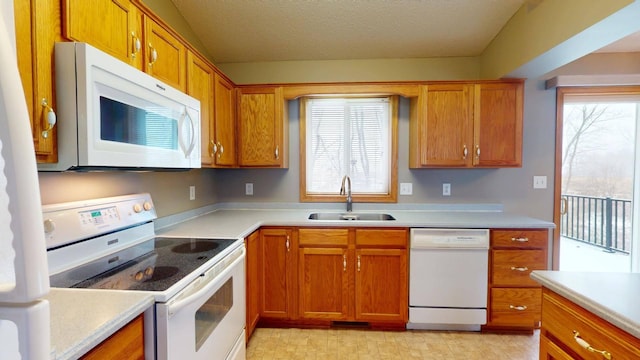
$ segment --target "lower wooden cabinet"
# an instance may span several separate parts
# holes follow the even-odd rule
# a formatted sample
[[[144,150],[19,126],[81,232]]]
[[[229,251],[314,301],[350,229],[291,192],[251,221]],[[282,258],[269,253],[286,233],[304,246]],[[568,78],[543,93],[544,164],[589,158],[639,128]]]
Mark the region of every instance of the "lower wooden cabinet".
[[[143,314],[141,314],[86,354],[81,358],[86,360],[93,359],[119,359],[140,360],[145,358],[144,343],[144,325]]]
[[[542,325],[540,337],[540,359],[626,359],[640,359],[640,339],[624,331],[565,298],[543,287],[542,304]]]
[[[260,293],[260,272],[259,268],[260,264],[260,234],[259,230],[254,232],[245,239],[246,253],[246,341],[250,338],[257,324],[260,317],[259,297]]]
[[[294,228],[273,228],[269,227],[260,229],[260,260],[260,317],[266,319],[277,319],[288,320],[296,317],[295,304],[297,287],[296,283],[297,265],[297,243]]]

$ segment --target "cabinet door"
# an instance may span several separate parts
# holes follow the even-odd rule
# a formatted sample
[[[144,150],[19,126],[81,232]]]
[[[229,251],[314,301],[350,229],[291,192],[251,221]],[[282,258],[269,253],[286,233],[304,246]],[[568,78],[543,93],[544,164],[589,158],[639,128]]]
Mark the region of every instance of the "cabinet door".
[[[472,117],[473,85],[465,84],[422,85],[419,97],[412,110],[417,112],[411,117],[410,148],[410,167],[464,167],[470,164],[470,159],[472,143]]]
[[[238,107],[239,111],[238,134],[239,142],[238,147],[239,154],[238,166],[255,167],[287,167],[287,152],[284,145],[285,132],[284,119],[284,104],[282,87],[256,87],[254,88],[243,88],[238,91],[239,101]]]
[[[144,342],[144,315],[140,315],[134,319],[111,336],[98,345],[80,358],[84,360],[103,359],[120,359],[141,360],[145,359]]]
[[[356,320],[371,321],[399,321],[406,322],[408,315],[407,259],[406,250],[402,249],[356,249],[355,303]]]
[[[50,110],[55,112],[55,78],[54,73],[55,69],[53,61],[54,55],[54,45],[56,41],[61,41],[60,24],[61,15],[59,2],[52,0],[41,0],[21,1],[15,0],[14,5],[17,55],[18,65],[29,113],[37,161],[43,163],[54,163],[58,161],[57,152],[57,135],[55,126],[51,131],[43,132],[47,127],[47,116]]]
[[[571,356],[564,351],[557,345],[541,333],[540,338],[540,351],[539,360],[574,360],[574,357]]]
[[[144,16],[144,39],[146,48],[145,53],[144,70],[149,74],[177,89],[186,92],[186,47],[181,41],[160,25],[148,16]]]
[[[516,167],[521,166],[522,158],[522,128],[523,106],[523,83],[488,83],[475,85],[474,118],[474,136],[473,165],[481,167]]]
[[[259,319],[260,311],[259,307],[260,285],[259,279],[260,240],[259,231],[256,231],[246,238],[246,339],[248,340],[252,334],[256,326]]]
[[[142,70],[142,57],[141,53],[142,37],[141,14],[129,0],[64,0],[62,3],[64,11],[63,36],[74,41],[86,42],[101,50],[110,54],[117,58]]]
[[[293,305],[295,288],[294,283],[296,276],[294,241],[291,230],[287,228],[280,229],[276,228],[261,229],[261,246],[262,250],[261,263],[262,282],[261,301],[261,317],[285,319],[292,319],[294,309]]]
[[[214,141],[213,134],[213,90],[215,73],[213,68],[206,62],[190,51],[187,54],[187,72],[188,76],[187,89],[187,94],[199,100],[200,100],[201,128],[201,161],[204,167],[213,165],[213,146]]]
[[[232,167],[237,165],[236,149],[235,112],[235,92],[233,84],[216,72],[215,77],[215,94],[214,98],[215,108],[215,114],[214,119],[215,123],[214,130],[214,136],[216,148],[214,158],[214,162],[217,167]]]
[[[299,253],[299,296],[300,316],[304,318],[342,320],[347,319],[349,315],[349,304],[352,297],[349,293],[349,274],[353,274],[353,256],[348,256],[347,248],[300,248]]]

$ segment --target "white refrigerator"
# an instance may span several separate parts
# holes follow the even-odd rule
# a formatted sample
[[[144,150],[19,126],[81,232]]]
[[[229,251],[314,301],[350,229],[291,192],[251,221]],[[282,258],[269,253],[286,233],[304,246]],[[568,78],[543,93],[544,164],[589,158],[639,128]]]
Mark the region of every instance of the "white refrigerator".
[[[1,0],[0,5],[0,360],[21,359],[47,359],[51,358],[49,303],[42,298],[49,292],[49,283],[43,221],[35,155],[26,103],[17,67],[15,44],[13,1]]]

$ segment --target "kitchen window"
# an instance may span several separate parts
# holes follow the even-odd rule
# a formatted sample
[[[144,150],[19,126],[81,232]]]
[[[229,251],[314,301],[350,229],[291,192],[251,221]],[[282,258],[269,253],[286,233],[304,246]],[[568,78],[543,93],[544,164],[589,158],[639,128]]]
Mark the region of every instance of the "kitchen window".
[[[353,202],[397,202],[397,118],[398,98],[395,96],[377,97],[347,97],[301,98],[300,103],[300,163],[301,178],[300,187],[301,201],[314,202],[335,202],[344,201],[345,197],[340,195],[341,182],[344,176],[350,176]]]

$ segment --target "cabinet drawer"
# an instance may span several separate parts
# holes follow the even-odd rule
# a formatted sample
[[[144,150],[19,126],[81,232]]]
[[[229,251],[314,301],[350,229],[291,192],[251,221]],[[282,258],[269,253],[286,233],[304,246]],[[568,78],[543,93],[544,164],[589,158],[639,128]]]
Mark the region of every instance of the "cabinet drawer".
[[[532,248],[548,248],[548,230],[544,229],[545,230],[491,230],[491,240],[492,246],[497,247]]]
[[[538,287],[541,285],[529,277],[532,270],[542,270],[546,269],[546,252],[543,250],[492,250],[492,284],[495,286],[529,286]]]
[[[533,326],[540,321],[541,303],[541,298],[542,290],[538,288],[493,288],[491,291],[491,322],[498,324],[508,325]]]
[[[580,346],[574,337],[575,332],[579,332],[579,337],[595,349],[608,351],[613,359],[640,359],[640,340],[558,295],[545,289],[543,296],[543,309],[542,316],[543,332],[551,335],[585,360],[595,359],[604,359],[601,354],[591,352]]]
[[[373,246],[378,247],[401,248],[406,248],[408,240],[408,229],[355,229],[356,237],[356,246],[360,247]]]
[[[349,231],[348,229],[315,228],[302,228],[298,230],[299,238],[299,246],[303,247],[306,246],[338,246],[345,247],[348,245]]]

